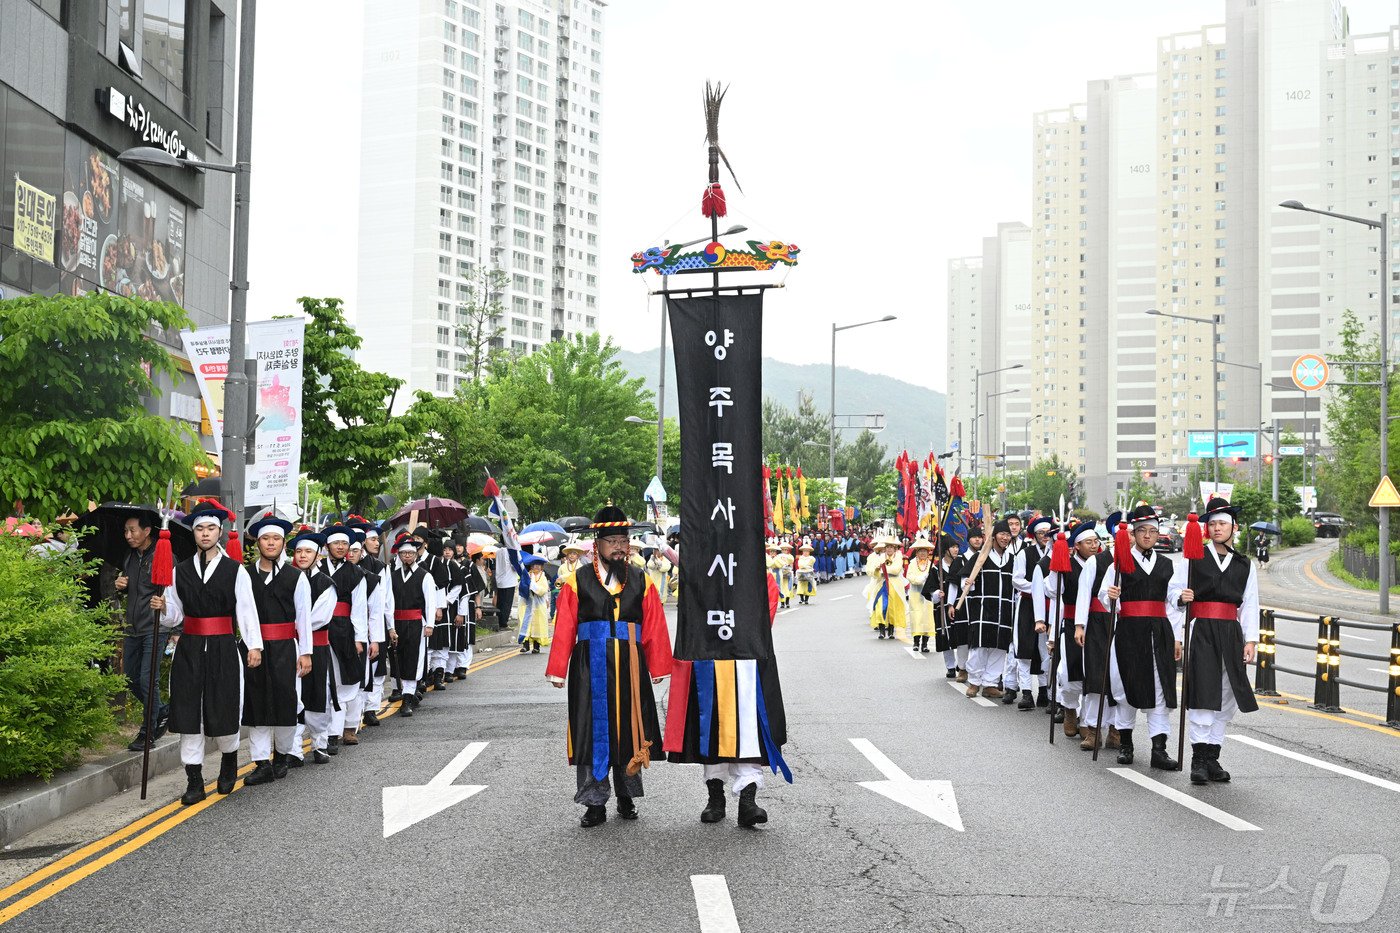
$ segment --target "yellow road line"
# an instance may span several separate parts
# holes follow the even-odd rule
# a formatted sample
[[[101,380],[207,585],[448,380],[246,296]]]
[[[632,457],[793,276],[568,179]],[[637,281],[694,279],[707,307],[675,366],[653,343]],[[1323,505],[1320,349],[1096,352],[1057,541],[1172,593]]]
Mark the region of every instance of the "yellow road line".
[[[1340,592],[1352,592],[1347,588],[1336,586],[1325,581],[1315,572],[1314,567],[1319,561],[1325,560],[1327,555],[1324,554],[1305,562],[1302,566],[1305,574],[1314,584],[1327,589]]]
[[[1372,731],[1395,738],[1400,738],[1400,732],[1389,727],[1359,722],[1324,712],[1277,704],[1265,703],[1260,705],[1260,709],[1269,709],[1325,719]]]
[[[147,844],[174,827],[220,801],[226,797],[213,792],[217,782],[210,782],[206,787],[207,799],[185,808],[178,800],[142,817],[130,824],[40,869],[0,890],[0,903],[73,866],[79,866],[0,910],[0,926],[6,922]],[[518,656],[517,651],[474,664],[468,669],[471,673]],[[390,704],[378,715],[381,720],[394,716],[402,708],[402,702]],[[240,768],[234,792],[244,787],[241,778],[253,770],[252,764]],[[97,858],[90,858],[143,829],[140,834]],[[310,740],[303,741],[303,752],[310,750]]]
[[[1386,717],[1362,711],[1346,708],[1342,708],[1344,712],[1352,715],[1359,716],[1384,722]],[[1288,698],[1302,701],[1308,703],[1312,703],[1312,698],[1280,691],[1280,695]]]

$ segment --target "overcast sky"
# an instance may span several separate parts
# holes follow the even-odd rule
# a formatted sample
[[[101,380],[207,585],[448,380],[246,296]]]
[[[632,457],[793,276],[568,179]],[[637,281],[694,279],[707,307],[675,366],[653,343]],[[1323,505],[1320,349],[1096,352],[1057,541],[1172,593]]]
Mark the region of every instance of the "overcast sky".
[[[746,195],[723,176],[733,222],[747,224],[753,237],[794,242],[802,248],[801,263],[765,304],[765,353],[795,363],[828,361],[831,325],[897,313],[899,321],[841,334],[839,362],[945,390],[945,268],[950,257],[975,254],[998,221],[1029,221],[1032,113],[1084,100],[1086,80],[1155,70],[1155,37],[1224,21],[1224,0],[1181,0],[1163,5],[1117,0],[958,2],[919,0],[863,4],[840,0],[758,3],[749,0],[610,0],[605,16],[599,329],[630,350],[657,346],[660,299],[647,300],[644,277],[631,274],[630,255],[638,248],[705,235],[698,202],[707,177],[700,96],[707,77],[732,84],[721,118],[721,141]],[[362,36],[366,28],[356,0],[299,0],[262,5],[258,15],[250,300],[253,319],[286,313],[303,294],[343,297],[355,313]],[[1384,31],[1397,18],[1397,0],[1360,0],[1349,5],[1353,33]]]

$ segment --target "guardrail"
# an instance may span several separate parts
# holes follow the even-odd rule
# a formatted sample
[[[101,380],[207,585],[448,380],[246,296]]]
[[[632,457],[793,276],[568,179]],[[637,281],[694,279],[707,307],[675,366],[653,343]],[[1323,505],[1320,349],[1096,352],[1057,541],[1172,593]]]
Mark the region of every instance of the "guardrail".
[[[1272,609],[1260,609],[1260,638],[1256,650],[1255,694],[1265,696],[1280,696],[1276,684],[1276,671],[1314,680],[1314,696],[1312,708],[1329,712],[1340,712],[1340,685],[1387,694],[1385,725],[1400,730],[1400,622],[1389,624],[1345,620],[1332,616],[1311,616],[1287,613]],[[1388,656],[1347,650],[1346,657],[1387,663],[1388,685],[1383,687],[1342,678],[1341,664],[1343,656],[1340,638],[1342,628],[1390,632],[1391,642]],[[1317,624],[1316,644],[1277,640],[1275,625],[1277,620]],[[1277,662],[1277,646],[1313,651],[1315,666],[1312,672],[1280,666]]]
[[[1344,544],[1340,544],[1339,549],[1344,569],[1356,577],[1374,582],[1379,580],[1380,556],[1369,556],[1364,550]],[[1400,562],[1392,555],[1392,573],[1390,578],[1392,581],[1400,579]]]

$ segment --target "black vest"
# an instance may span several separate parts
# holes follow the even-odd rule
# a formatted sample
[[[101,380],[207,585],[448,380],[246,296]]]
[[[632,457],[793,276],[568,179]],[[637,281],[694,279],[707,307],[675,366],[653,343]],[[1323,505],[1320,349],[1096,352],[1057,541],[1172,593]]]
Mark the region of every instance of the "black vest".
[[[225,556],[221,557],[207,583],[200,580],[197,555],[178,564],[174,574],[176,590],[186,616],[200,618],[235,617],[236,601],[236,577],[242,565]]]
[[[1199,560],[1190,561],[1189,582],[1197,601],[1230,603],[1237,606],[1242,604],[1249,575],[1249,561],[1244,555],[1232,549],[1233,556],[1223,574],[1209,552]],[[1207,547],[1214,546],[1208,542]]]
[[[294,599],[299,573],[289,562],[276,570],[271,583],[265,583],[265,573],[255,564],[250,571],[251,583],[260,624],[272,624],[294,622],[296,617],[295,603]]]
[[[352,564],[347,560],[329,576],[336,589],[337,593],[337,601],[349,604],[352,600],[354,590],[363,579],[364,575],[357,566]]]
[[[382,573],[384,566],[378,559],[366,553],[357,566],[362,572],[367,582],[366,599],[374,593],[381,580],[380,574]]]
[[[1095,575],[1091,595],[1096,597],[1102,586],[1103,580],[1112,564],[1112,556],[1104,551],[1094,555],[1089,564],[1082,566],[1077,556],[1072,554],[1070,562],[1072,566],[1071,572],[1064,575],[1064,584],[1062,598],[1066,610],[1077,605],[1069,600],[1077,598],[1081,572],[1087,566],[1093,566]]]
[[[580,623],[614,620],[614,606],[618,605],[617,620],[641,623],[643,618],[642,605],[646,578],[641,571],[629,564],[624,590],[616,596],[608,591],[598,579],[598,574],[592,566],[582,568],[573,575],[578,596],[578,619]]]
[[[426,571],[421,565],[415,563],[407,580],[403,579],[402,568],[395,568],[391,575],[391,584],[395,610],[424,610],[423,581]]]
[[[327,589],[333,585],[330,577],[322,571],[313,568],[304,572],[308,579],[311,590],[312,601],[313,605]]]
[[[1166,603],[1168,586],[1173,576],[1174,569],[1172,562],[1163,555],[1158,555],[1151,573],[1146,573],[1135,557],[1133,572],[1120,576],[1121,600],[1126,602],[1135,601],[1148,601]]]

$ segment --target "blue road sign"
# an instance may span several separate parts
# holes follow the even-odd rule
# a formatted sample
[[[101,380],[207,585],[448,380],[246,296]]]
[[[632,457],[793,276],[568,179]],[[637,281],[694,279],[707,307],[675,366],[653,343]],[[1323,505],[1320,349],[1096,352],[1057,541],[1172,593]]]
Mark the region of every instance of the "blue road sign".
[[[1256,435],[1252,432],[1233,432],[1221,431],[1218,456],[1223,458],[1236,457],[1244,457],[1251,458],[1257,456]],[[1188,456],[1194,458],[1207,458],[1212,456],[1212,432],[1190,432],[1188,438]]]

